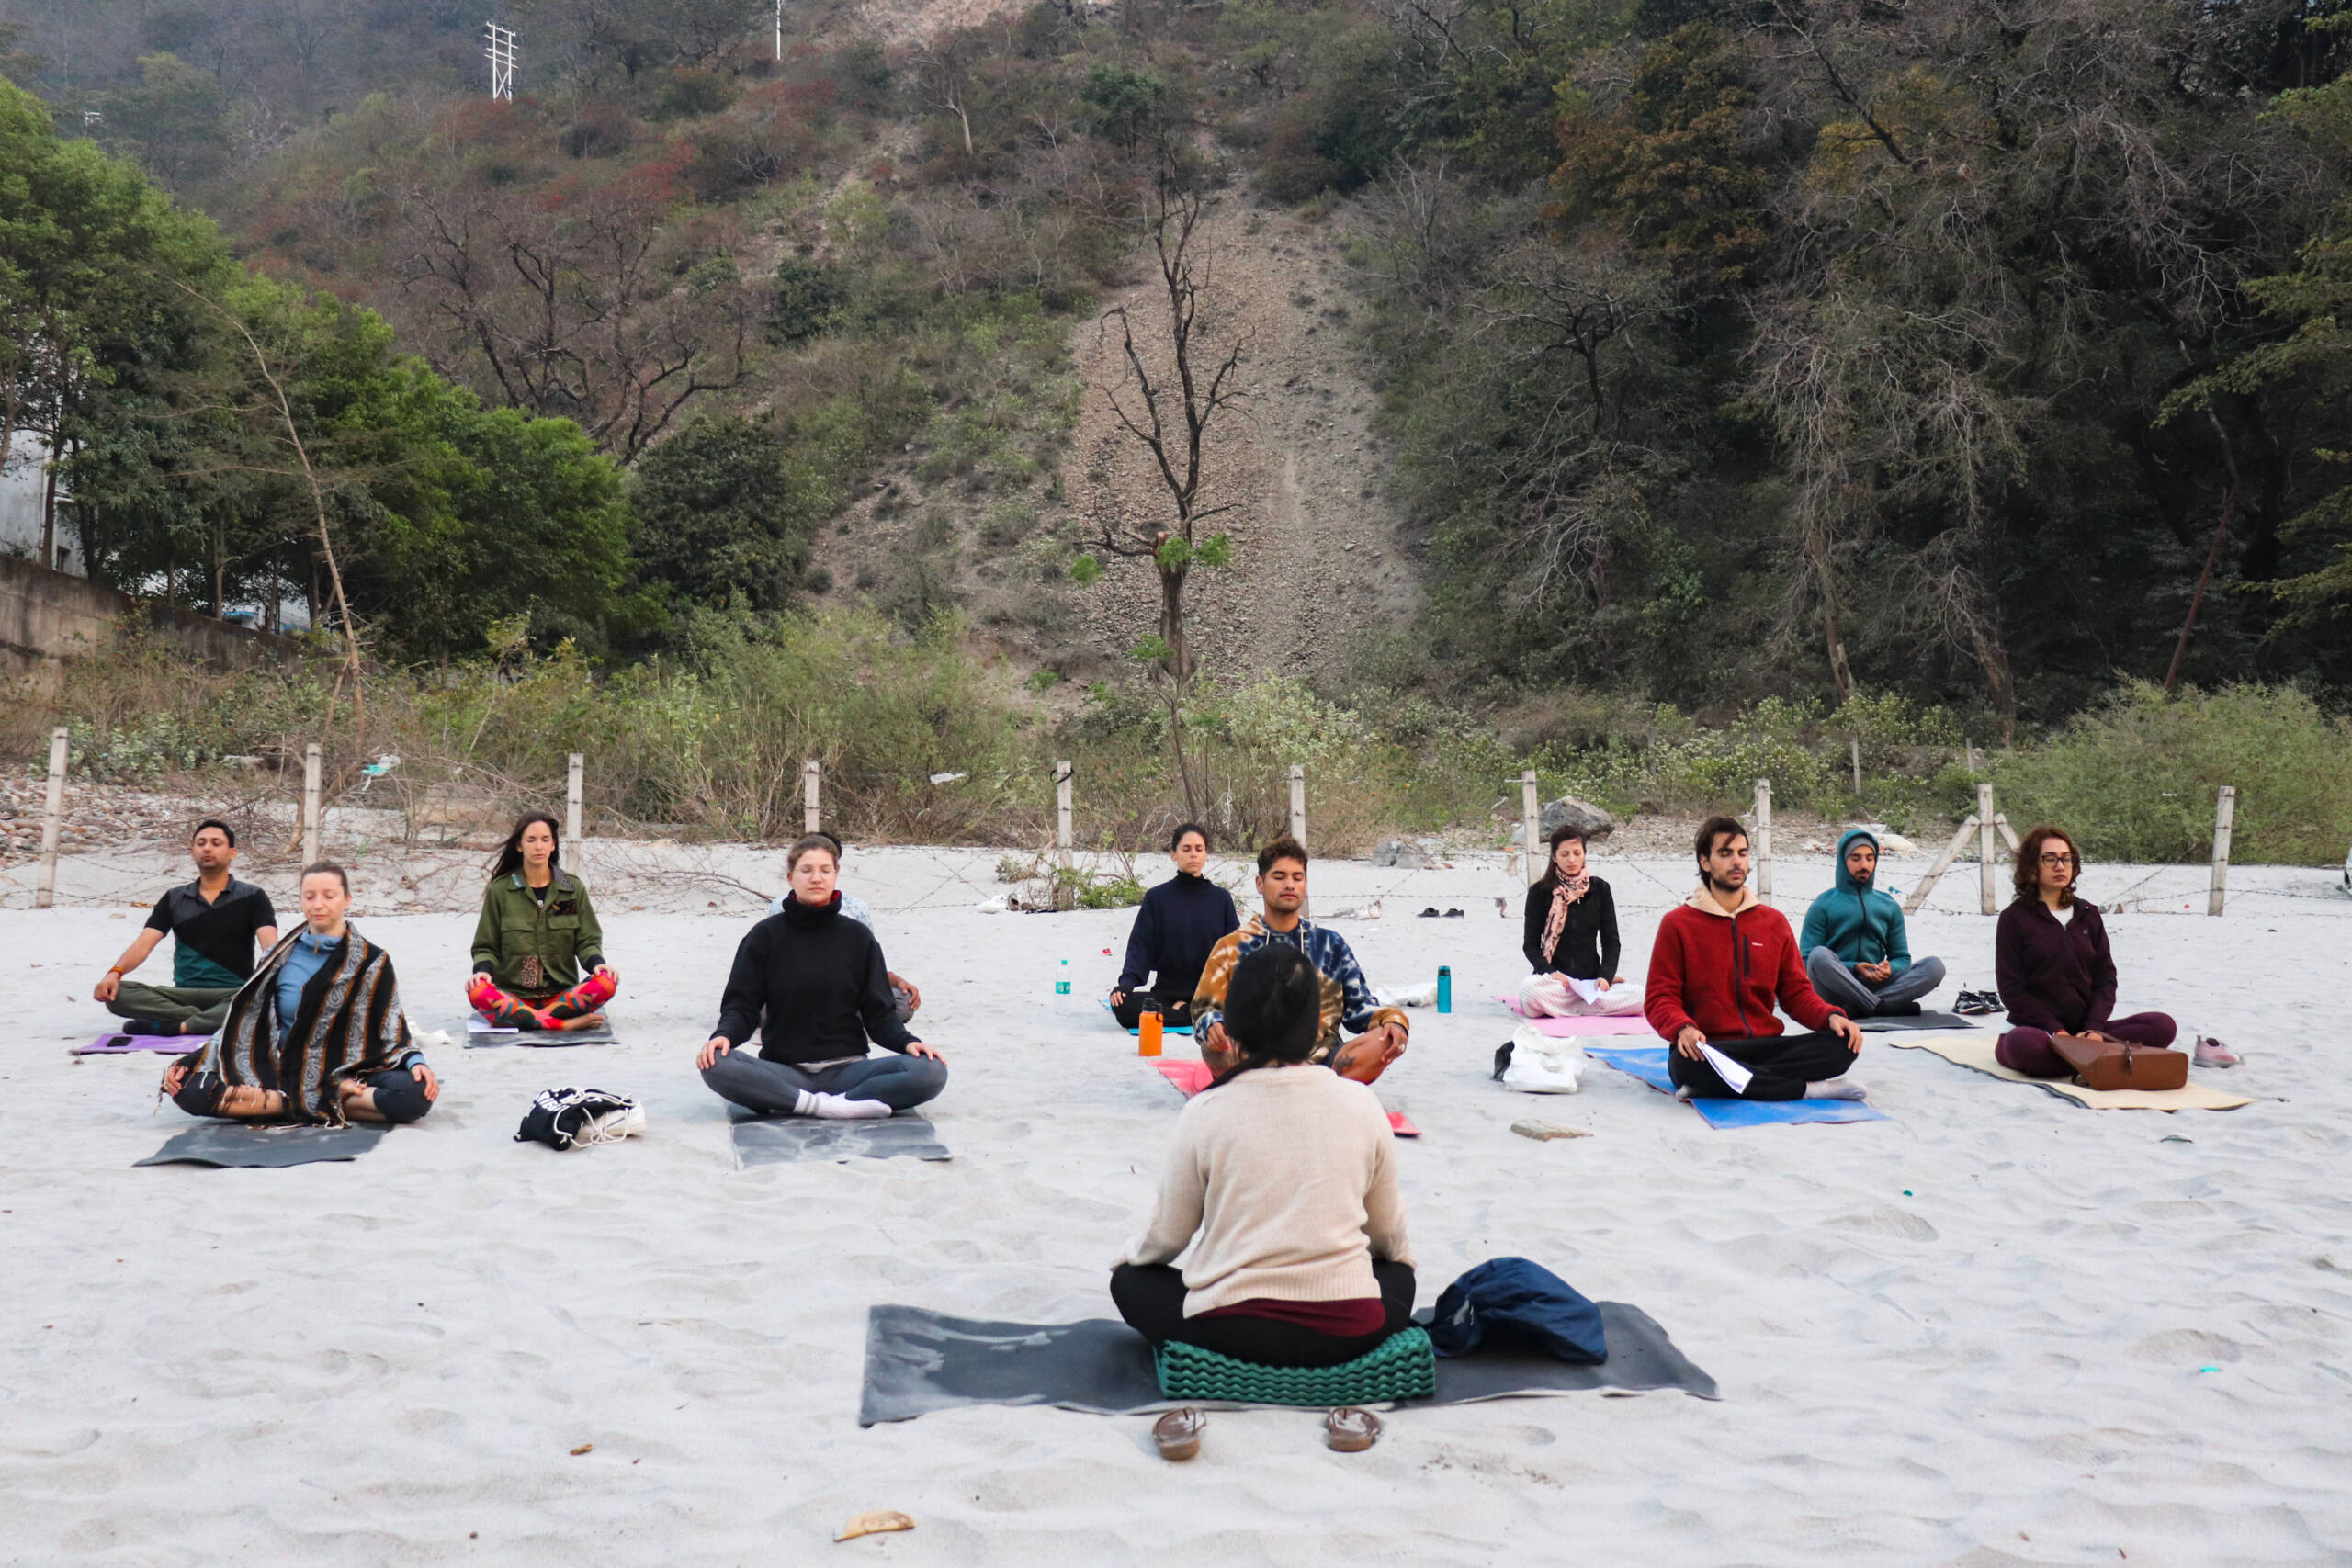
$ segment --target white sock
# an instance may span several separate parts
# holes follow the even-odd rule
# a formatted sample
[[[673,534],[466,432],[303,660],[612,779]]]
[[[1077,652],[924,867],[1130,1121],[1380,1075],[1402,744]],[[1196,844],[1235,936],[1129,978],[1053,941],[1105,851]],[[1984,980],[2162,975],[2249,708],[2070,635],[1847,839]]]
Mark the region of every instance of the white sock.
[[[795,1110],[797,1114],[815,1116],[821,1119],[844,1120],[887,1119],[893,1113],[891,1106],[878,1100],[850,1098],[838,1094],[801,1090]]]
[[[1844,1077],[1829,1080],[1811,1082],[1806,1085],[1804,1098],[1853,1100],[1867,1100],[1867,1092],[1864,1087]]]

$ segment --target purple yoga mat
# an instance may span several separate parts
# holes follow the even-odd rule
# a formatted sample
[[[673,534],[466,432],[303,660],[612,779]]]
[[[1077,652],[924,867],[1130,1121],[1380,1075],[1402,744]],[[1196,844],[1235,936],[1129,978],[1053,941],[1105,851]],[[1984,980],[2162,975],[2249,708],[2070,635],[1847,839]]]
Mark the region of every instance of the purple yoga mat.
[[[1606,1035],[1655,1035],[1655,1032],[1643,1016],[1636,1014],[1615,1017],[1581,1017],[1526,1019],[1543,1033],[1555,1037]],[[1498,994],[1494,998],[1525,1020],[1515,998]]]
[[[170,1036],[108,1033],[100,1035],[86,1044],[69,1046],[69,1054],[79,1055],[105,1054],[130,1054],[139,1052],[159,1052],[176,1055],[183,1055],[205,1043],[202,1039],[182,1035]]]

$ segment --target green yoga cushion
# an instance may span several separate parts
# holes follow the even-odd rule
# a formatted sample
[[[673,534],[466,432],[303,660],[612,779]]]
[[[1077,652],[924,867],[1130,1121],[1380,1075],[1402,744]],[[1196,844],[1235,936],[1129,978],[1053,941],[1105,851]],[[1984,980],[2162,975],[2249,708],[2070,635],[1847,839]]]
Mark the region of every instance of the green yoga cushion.
[[[1306,1406],[1338,1406],[1433,1396],[1436,1390],[1434,1349],[1427,1333],[1417,1326],[1399,1331],[1369,1352],[1348,1362],[1326,1368],[1282,1368],[1233,1359],[1191,1345],[1170,1341],[1156,1353],[1159,1389],[1167,1398]]]

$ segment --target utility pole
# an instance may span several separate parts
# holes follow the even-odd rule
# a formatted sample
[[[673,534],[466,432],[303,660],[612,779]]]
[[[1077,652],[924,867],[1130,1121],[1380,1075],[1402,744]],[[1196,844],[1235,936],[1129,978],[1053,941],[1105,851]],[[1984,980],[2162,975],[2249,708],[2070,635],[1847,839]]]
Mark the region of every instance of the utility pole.
[[[486,24],[487,45],[485,54],[491,63],[491,82],[490,96],[496,100],[512,101],[516,54],[516,33],[492,21]]]

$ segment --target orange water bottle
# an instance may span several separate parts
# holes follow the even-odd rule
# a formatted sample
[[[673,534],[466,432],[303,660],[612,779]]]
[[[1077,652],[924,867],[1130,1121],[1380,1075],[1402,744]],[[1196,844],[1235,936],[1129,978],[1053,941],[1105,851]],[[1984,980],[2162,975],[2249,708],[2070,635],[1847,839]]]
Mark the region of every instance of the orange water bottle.
[[[1140,1015],[1138,1034],[1139,1042],[1139,1055],[1146,1057],[1156,1057],[1161,1055],[1163,1032],[1161,1015],[1156,1011],[1145,1011]]]

